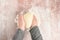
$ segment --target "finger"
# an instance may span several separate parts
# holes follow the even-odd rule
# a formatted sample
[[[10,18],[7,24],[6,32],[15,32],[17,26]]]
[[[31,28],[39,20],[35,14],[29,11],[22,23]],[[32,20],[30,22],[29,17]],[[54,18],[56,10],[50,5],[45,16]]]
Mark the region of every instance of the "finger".
[[[33,18],[33,23],[37,23],[37,19],[34,15]]]
[[[37,26],[37,19],[34,15],[33,17],[32,26]]]
[[[24,18],[22,14],[18,16],[18,21],[22,22],[23,23],[24,22]]]
[[[23,15],[19,15],[18,18],[18,24],[17,22],[18,26],[19,26],[24,24],[24,20]]]

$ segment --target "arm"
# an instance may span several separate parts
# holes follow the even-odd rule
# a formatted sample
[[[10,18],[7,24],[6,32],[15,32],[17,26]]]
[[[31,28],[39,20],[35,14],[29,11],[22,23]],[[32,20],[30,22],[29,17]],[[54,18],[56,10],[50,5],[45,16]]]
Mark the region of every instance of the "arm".
[[[38,27],[36,26],[34,26],[30,31],[32,39],[33,40],[43,40],[42,37],[42,35],[41,35]]]
[[[18,29],[15,35],[14,34],[13,40],[23,40],[24,35],[24,31],[23,31],[20,29]]]
[[[17,22],[17,28],[18,28],[16,33],[13,38],[13,40],[23,40],[25,28],[25,24],[23,15],[21,14],[16,17],[18,17]]]

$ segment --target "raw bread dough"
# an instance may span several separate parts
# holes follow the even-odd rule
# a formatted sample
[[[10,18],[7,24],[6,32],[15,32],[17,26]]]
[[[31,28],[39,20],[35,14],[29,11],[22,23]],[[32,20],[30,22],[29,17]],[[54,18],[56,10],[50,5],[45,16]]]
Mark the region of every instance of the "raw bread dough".
[[[30,28],[30,27],[32,23],[33,18],[33,14],[29,12],[28,11],[25,15],[24,13],[24,19],[26,23],[26,28]]]

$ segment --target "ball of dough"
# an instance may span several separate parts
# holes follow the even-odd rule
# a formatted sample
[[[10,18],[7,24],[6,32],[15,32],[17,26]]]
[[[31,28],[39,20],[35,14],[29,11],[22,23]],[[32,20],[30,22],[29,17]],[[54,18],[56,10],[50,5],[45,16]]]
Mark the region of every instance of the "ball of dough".
[[[24,13],[24,19],[26,23],[26,28],[30,28],[30,27],[32,23],[33,18],[33,14],[29,12],[28,11],[25,15]]]

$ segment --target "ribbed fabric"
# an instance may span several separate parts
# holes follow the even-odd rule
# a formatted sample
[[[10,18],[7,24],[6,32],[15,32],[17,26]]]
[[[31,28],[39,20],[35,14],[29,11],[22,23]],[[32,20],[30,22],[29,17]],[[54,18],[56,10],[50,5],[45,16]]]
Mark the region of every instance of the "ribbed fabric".
[[[30,31],[32,39],[33,40],[43,40],[42,37],[42,35],[41,35],[38,27],[36,26],[34,27],[30,30]],[[13,36],[13,40],[23,40],[24,35],[24,31],[23,31],[20,29],[18,29],[14,37]]]
[[[23,31],[20,29],[18,29],[14,37],[13,36],[13,40],[23,40],[24,35],[24,31]]]
[[[41,35],[38,27],[36,26],[30,30],[31,35],[32,39],[33,40],[43,40],[42,37],[42,35]]]

